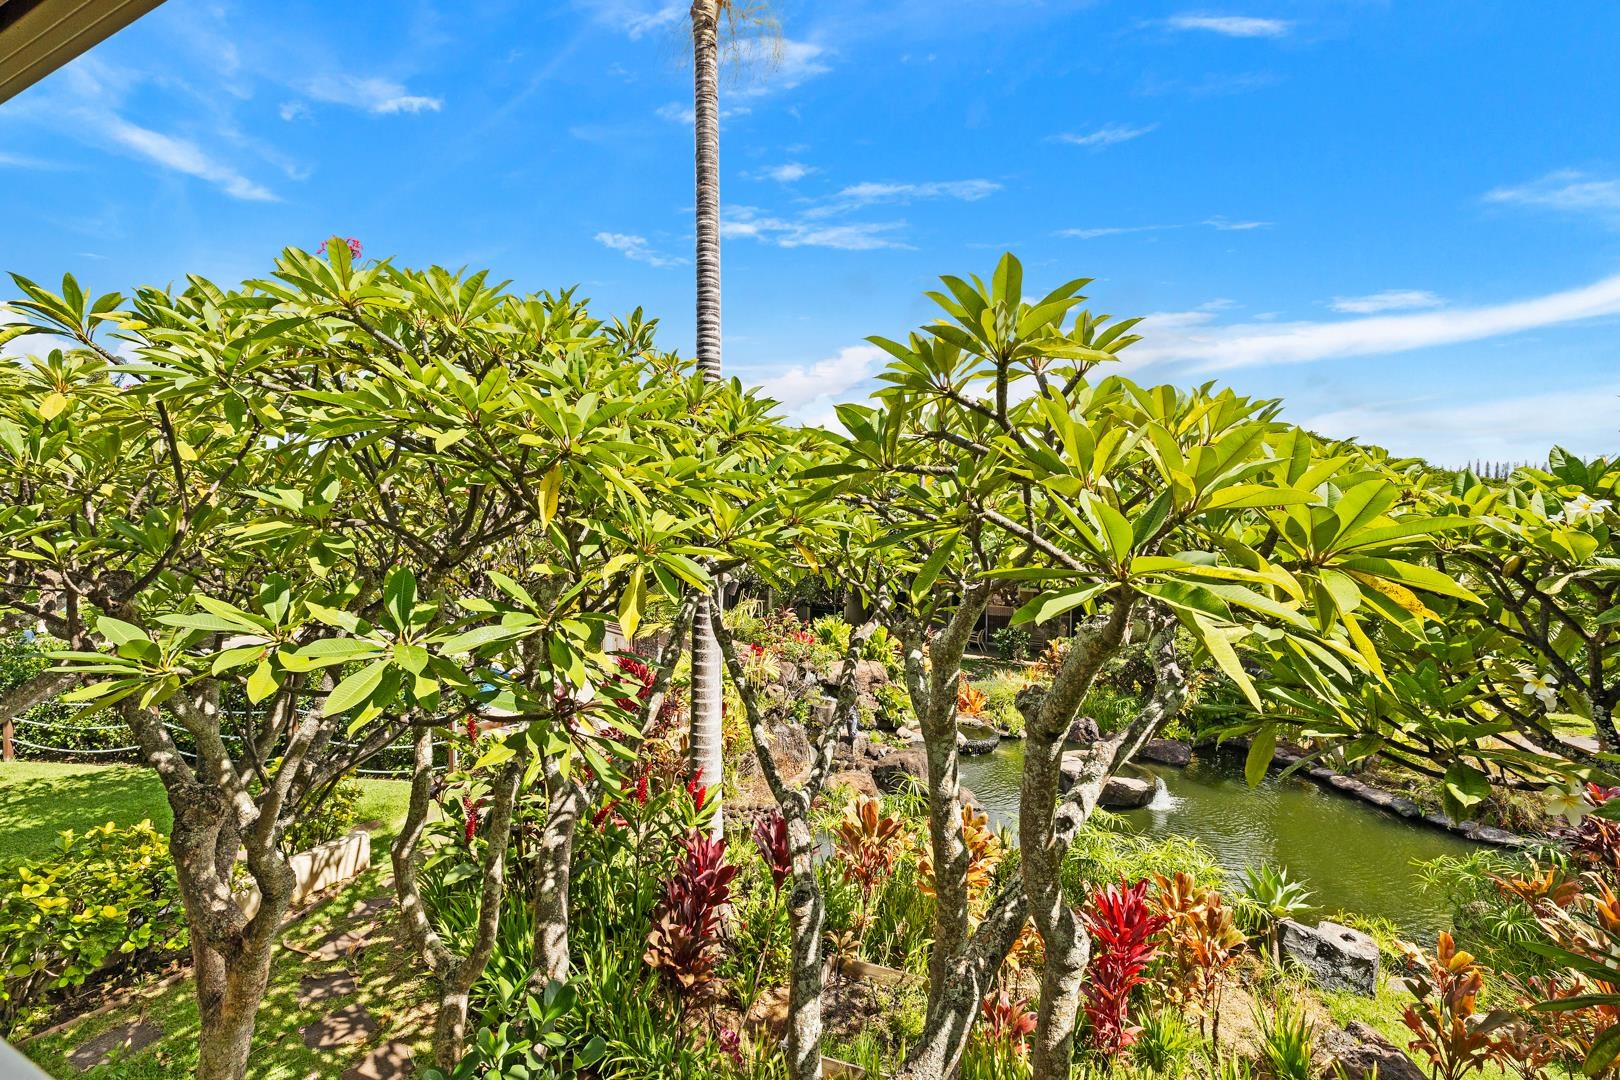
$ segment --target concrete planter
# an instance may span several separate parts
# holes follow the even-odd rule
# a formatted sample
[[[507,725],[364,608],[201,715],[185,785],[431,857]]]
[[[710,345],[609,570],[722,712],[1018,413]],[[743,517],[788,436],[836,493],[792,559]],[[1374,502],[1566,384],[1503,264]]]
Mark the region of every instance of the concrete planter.
[[[314,895],[359,876],[370,867],[371,849],[369,832],[355,830],[346,835],[291,856],[289,861],[295,880],[290,904],[295,908]],[[260,895],[256,886],[250,883],[245,890],[237,893],[235,899],[245,915],[250,919],[257,913],[260,903]]]

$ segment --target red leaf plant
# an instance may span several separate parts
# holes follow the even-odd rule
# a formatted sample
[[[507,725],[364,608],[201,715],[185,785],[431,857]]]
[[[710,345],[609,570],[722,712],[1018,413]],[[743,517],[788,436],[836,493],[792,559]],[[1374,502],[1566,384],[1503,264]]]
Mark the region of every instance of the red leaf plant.
[[[664,895],[654,911],[644,962],[659,972],[683,998],[695,997],[711,983],[720,945],[721,913],[730,900],[730,883],[739,870],[725,862],[726,840],[709,838],[694,828],[684,839],[685,856],[665,885]]]
[[[1026,1054],[1028,1037],[1037,1027],[1038,1014],[1028,1009],[1028,999],[1012,999],[1005,990],[986,996],[981,1003],[982,1037],[992,1047],[1022,1056]]]
[[[752,833],[753,839],[771,876],[774,889],[779,892],[792,871],[792,865],[785,817],[777,810],[757,819]]]
[[[1129,886],[1123,880],[1096,892],[1080,916],[1093,941],[1093,951],[1087,970],[1088,977],[1085,1006],[1092,1049],[1109,1056],[1119,1054],[1133,1044],[1142,1029],[1128,1024],[1128,1008],[1131,991],[1145,981],[1143,973],[1159,951],[1155,939],[1168,920],[1152,911],[1146,898],[1148,884],[1145,880]]]

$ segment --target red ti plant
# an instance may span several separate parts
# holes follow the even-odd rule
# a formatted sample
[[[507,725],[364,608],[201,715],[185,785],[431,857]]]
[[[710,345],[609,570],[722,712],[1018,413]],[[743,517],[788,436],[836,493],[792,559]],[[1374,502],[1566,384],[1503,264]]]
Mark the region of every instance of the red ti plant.
[[[1014,999],[1004,990],[986,997],[981,1001],[981,1037],[996,1056],[1027,1056],[1028,1038],[1037,1026],[1037,1014],[1029,1009],[1027,999]]]
[[[1415,1036],[1409,1047],[1428,1056],[1436,1080],[1459,1080],[1473,1072],[1482,1072],[1486,1064],[1504,1058],[1506,1048],[1496,1032],[1514,1019],[1512,1014],[1503,1010],[1480,1016],[1475,1007],[1484,982],[1483,971],[1471,954],[1456,949],[1450,933],[1441,932],[1432,958],[1411,945],[1402,946],[1410,969],[1406,982],[1417,1000],[1406,1009],[1402,1020]]]
[[[709,987],[718,957],[722,909],[730,902],[730,883],[739,871],[725,862],[725,839],[712,839],[694,827],[683,840],[686,854],[666,884],[664,895],[653,912],[653,923],[643,960],[670,982],[683,1001],[697,997]]]
[[[771,876],[774,889],[779,892],[792,871],[786,820],[780,811],[773,811],[756,821],[752,834],[756,846]]]
[[[1080,916],[1093,941],[1093,952],[1087,968],[1088,980],[1085,1008],[1092,1048],[1105,1056],[1117,1055],[1132,1045],[1141,1029],[1128,1023],[1128,1007],[1131,990],[1145,981],[1143,973],[1158,952],[1156,938],[1169,920],[1153,911],[1147,900],[1148,884],[1145,880],[1129,886],[1123,880],[1096,892]]]

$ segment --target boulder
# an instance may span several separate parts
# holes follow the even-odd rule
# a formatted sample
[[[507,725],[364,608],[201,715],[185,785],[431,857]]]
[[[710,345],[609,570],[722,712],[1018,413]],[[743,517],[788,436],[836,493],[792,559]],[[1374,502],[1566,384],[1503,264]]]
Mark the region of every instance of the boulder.
[[[872,772],[867,769],[855,769],[837,772],[828,777],[825,785],[829,788],[842,786],[860,795],[876,798],[880,792]]]
[[[1177,767],[1185,767],[1190,763],[1192,751],[1190,745],[1181,741],[1164,739],[1153,739],[1146,742],[1136,755],[1138,759]]]
[[[923,742],[923,737],[920,730],[912,727],[902,726],[895,731],[895,737],[905,743],[919,743]]]
[[[1425,1080],[1425,1074],[1408,1055],[1384,1038],[1380,1033],[1363,1022],[1353,1021],[1342,1031],[1328,1031],[1323,1038],[1323,1048],[1334,1057],[1342,1073],[1327,1075],[1341,1075],[1348,1080]]]
[[[991,727],[983,723],[961,723],[958,730],[958,749],[960,753],[972,755],[988,753],[995,750],[1001,736]]]
[[[859,660],[856,665],[854,680],[858,704],[866,709],[874,718],[874,724],[881,728],[887,724],[888,718],[885,714],[885,710],[878,708],[876,692],[878,688],[889,685],[891,681],[887,671],[881,662],[870,660]]]
[[[1099,797],[1099,805],[1108,809],[1133,809],[1147,806],[1153,800],[1156,790],[1156,782],[1151,778],[1117,775],[1108,779]]]
[[[1080,750],[1070,750],[1063,753],[1060,762],[1060,786],[1063,791],[1068,791],[1077,782],[1089,759],[1090,755],[1088,751]]]
[[[1101,738],[1100,728],[1093,718],[1081,716],[1075,719],[1071,724],[1067,737],[1068,741],[1088,745],[1098,742]]]
[[[1370,997],[1375,996],[1379,961],[1378,947],[1369,935],[1326,920],[1314,928],[1285,918],[1279,925],[1280,944],[1283,954],[1305,967],[1322,988],[1330,990],[1346,990]]]
[[[907,749],[893,752],[873,765],[870,771],[877,786],[884,791],[892,793],[901,790],[909,778],[926,782],[928,767],[926,754],[921,749]]]

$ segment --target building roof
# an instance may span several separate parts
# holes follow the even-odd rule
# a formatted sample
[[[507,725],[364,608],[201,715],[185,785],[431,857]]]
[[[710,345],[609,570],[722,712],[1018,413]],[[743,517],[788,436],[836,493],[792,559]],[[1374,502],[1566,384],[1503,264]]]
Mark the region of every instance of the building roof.
[[[5,102],[156,7],[163,0],[0,0],[0,103]]]

